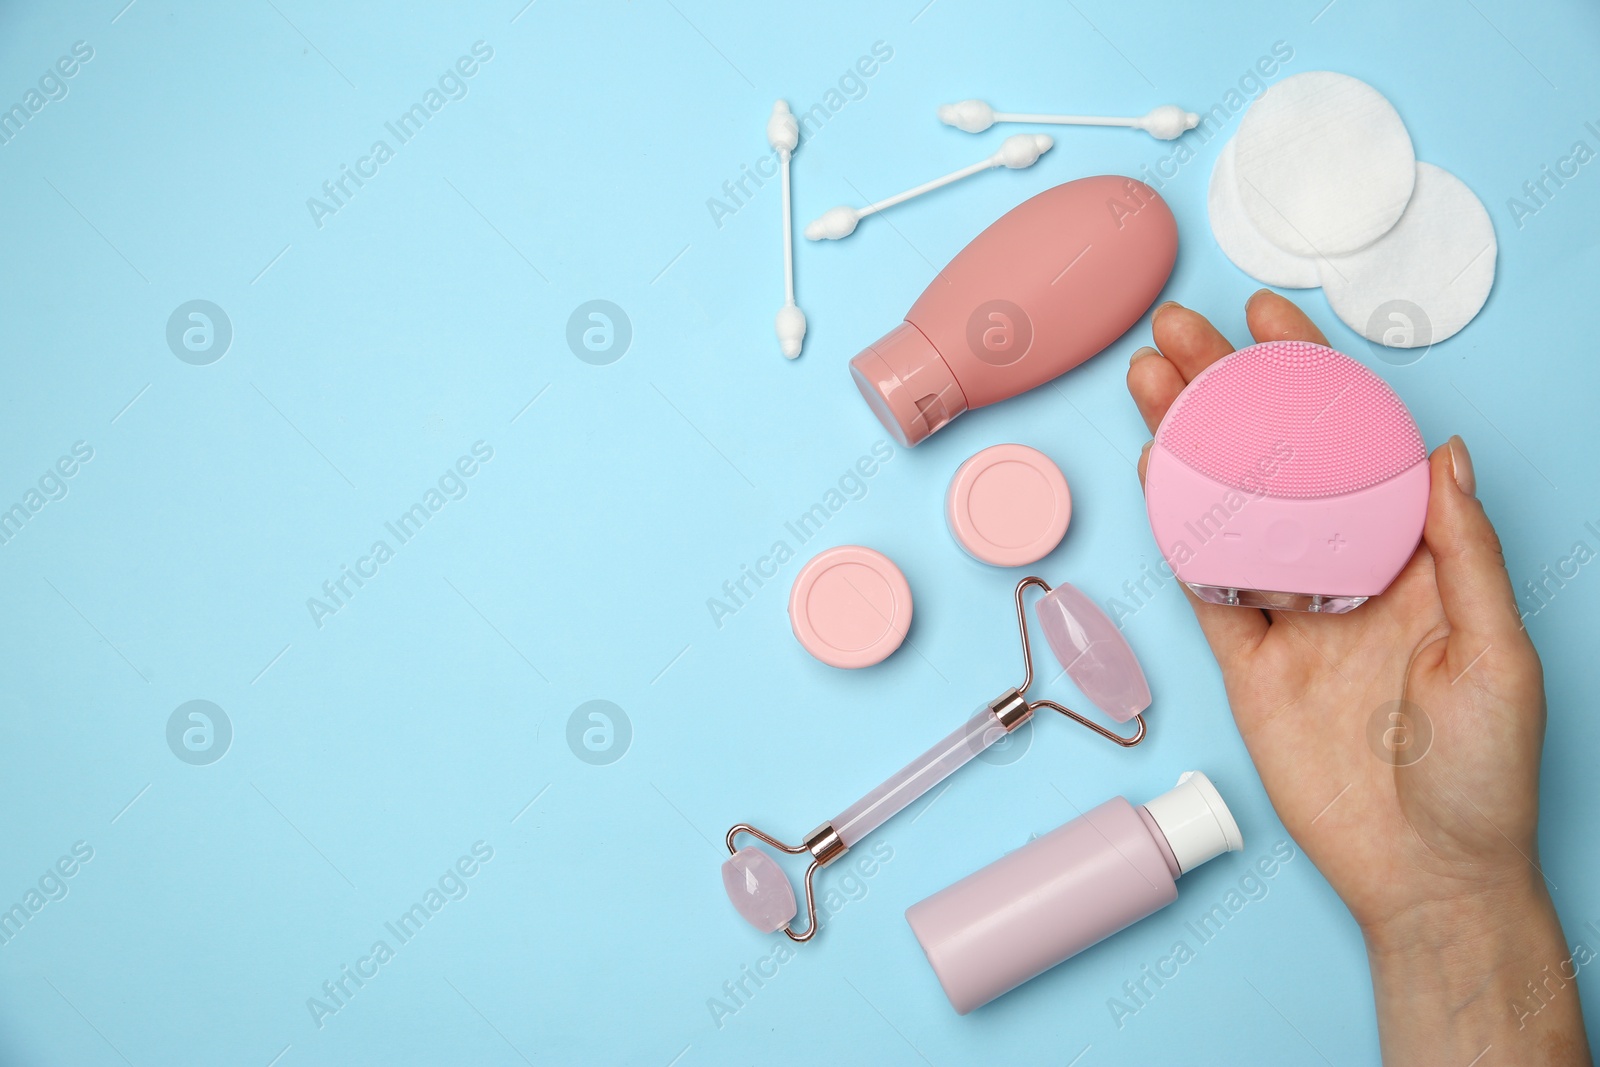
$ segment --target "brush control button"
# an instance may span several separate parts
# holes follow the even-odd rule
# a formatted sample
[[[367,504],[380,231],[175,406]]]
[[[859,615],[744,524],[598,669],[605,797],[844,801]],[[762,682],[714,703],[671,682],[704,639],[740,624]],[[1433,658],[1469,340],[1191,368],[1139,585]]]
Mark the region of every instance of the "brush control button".
[[[1292,563],[1305,558],[1310,545],[1310,538],[1302,523],[1287,519],[1279,519],[1272,522],[1267,528],[1264,537],[1266,554],[1273,560],[1280,563]]]

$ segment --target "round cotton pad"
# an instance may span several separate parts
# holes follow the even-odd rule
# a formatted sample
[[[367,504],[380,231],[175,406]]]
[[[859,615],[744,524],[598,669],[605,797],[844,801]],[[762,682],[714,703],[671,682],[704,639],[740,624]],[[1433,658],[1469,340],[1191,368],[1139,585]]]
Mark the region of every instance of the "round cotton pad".
[[[899,647],[908,631],[912,614],[911,591],[903,574],[889,558],[869,548],[848,545],[827,549],[806,563],[794,580],[788,608],[793,631],[800,644],[814,657],[831,666],[850,669],[868,666],[882,661]]]
[[[979,561],[997,566],[1024,566],[1045,557],[1059,544],[1070,522],[1071,500],[1068,484],[1057,466],[1040,451],[1018,444],[1005,444],[988,447],[968,459],[957,470],[947,491],[946,516],[951,534],[966,551]]]
[[[1245,114],[1235,140],[1235,171],[1245,212],[1264,237],[1287,251],[1303,256],[1346,254],[1368,245],[1395,225],[1411,197],[1416,163],[1412,141],[1398,113],[1381,94],[1355,77],[1318,70],[1293,76],[1268,89]]]
[[[1417,163],[1415,192],[1398,224],[1372,245],[1348,256],[1330,258],[1318,266],[1331,308],[1344,323],[1367,339],[1392,348],[1423,348],[1449,337],[1465,326],[1486,303],[1494,278],[1498,244],[1489,214],[1477,196],[1454,175],[1430,163]]]
[[[1214,166],[1208,193],[1208,209],[1210,224],[1217,243],[1230,260],[1241,270],[1263,284],[1287,288],[1314,288],[1320,284],[1316,263],[1313,259],[1288,252],[1264,238],[1246,214],[1239,195],[1234,163],[1235,143],[1230,140],[1222,149]]]

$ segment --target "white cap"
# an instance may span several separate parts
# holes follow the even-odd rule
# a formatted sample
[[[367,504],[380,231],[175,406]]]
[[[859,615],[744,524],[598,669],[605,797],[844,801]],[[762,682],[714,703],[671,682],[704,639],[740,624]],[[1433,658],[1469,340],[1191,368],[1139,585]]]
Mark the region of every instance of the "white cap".
[[[1157,824],[1172,850],[1182,873],[1186,873],[1203,863],[1225,852],[1243,850],[1243,841],[1239,827],[1212,782],[1202,772],[1190,771],[1180,776],[1176,787],[1142,805]]]

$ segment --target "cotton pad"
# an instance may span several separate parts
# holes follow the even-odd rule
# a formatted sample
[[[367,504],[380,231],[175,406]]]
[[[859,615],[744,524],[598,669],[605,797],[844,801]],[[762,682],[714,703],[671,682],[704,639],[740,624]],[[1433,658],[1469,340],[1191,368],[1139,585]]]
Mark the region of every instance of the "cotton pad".
[[[1429,163],[1417,163],[1414,195],[1396,226],[1371,245],[1350,255],[1330,258],[1319,263],[1319,273],[1332,309],[1345,324],[1369,340],[1394,348],[1425,348],[1462,330],[1485,304],[1493,283],[1498,246],[1489,214],[1477,196],[1452,173]]]
[[[1208,195],[1208,213],[1214,237],[1222,250],[1239,269],[1264,284],[1287,288],[1314,288],[1321,284],[1315,260],[1288,252],[1264,238],[1246,214],[1239,195],[1234,163],[1235,143],[1230,140],[1223,148],[1213,169]]]
[[[1291,76],[1266,91],[1245,114],[1235,139],[1235,168],[1241,201],[1250,220],[1267,240],[1298,256],[1341,255],[1363,248],[1390,230],[1401,217],[1413,192],[1416,163],[1412,141],[1398,113],[1380,93],[1360,80],[1334,72],[1318,71]]]

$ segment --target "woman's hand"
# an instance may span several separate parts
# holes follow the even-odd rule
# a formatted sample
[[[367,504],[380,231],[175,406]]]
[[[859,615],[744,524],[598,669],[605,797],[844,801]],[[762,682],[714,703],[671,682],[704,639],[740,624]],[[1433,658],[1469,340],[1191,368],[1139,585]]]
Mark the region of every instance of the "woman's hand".
[[[1387,591],[1346,615],[1254,610],[1201,602],[1185,590],[1222,671],[1234,718],[1280,819],[1351,910],[1364,933],[1371,962],[1385,1059],[1400,1064],[1589,1063],[1572,964],[1546,888],[1537,850],[1538,773],[1545,718],[1543,670],[1521,622],[1496,535],[1477,498],[1470,456],[1458,436],[1430,456],[1432,482],[1423,543]],[[1128,388],[1152,433],[1185,384],[1234,347],[1200,314],[1169,302],[1154,314],[1154,344],[1135,353],[1128,372]],[[1328,342],[1314,324],[1289,301],[1263,289],[1246,304],[1253,339]]]

